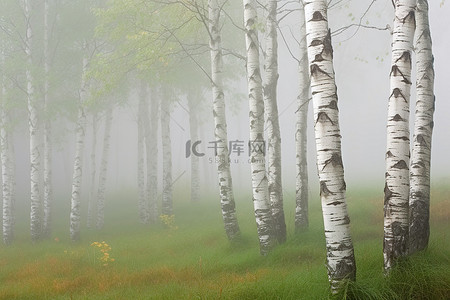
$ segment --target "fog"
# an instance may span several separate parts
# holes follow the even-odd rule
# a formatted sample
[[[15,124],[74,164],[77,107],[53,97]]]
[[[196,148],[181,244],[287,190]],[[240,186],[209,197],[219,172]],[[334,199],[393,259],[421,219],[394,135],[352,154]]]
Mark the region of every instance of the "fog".
[[[370,186],[378,189],[381,197],[384,183],[387,103],[389,91],[390,51],[391,36],[388,30],[370,29],[352,27],[346,31],[333,37],[335,71],[338,89],[343,158],[348,189],[354,189],[360,186]],[[450,26],[450,4],[441,5],[440,1],[430,1],[430,16],[436,77],[435,85],[436,105],[432,152],[432,182],[436,184],[448,184],[450,180],[450,147],[449,130],[450,126],[449,73],[445,68],[449,67],[448,50],[450,46],[447,31]],[[296,55],[297,46],[292,35],[299,27],[298,16],[294,12],[279,25],[285,39],[279,34],[279,62],[278,99],[282,140],[282,159],[284,195],[291,200],[295,197],[295,123],[296,99],[298,94],[297,63],[290,52]],[[131,89],[125,97],[129,99],[128,104],[115,107],[112,131],[110,159],[107,183],[109,192],[123,188],[136,188],[137,146],[137,92]],[[244,152],[238,156],[236,152],[231,154],[231,166],[234,186],[239,193],[251,194],[250,169],[246,144],[249,136],[248,107],[244,62],[237,71],[241,79],[232,85],[233,95],[225,90],[225,100],[228,106],[228,139],[244,142]],[[185,94],[179,94],[175,102],[171,122],[174,189],[189,189],[190,175],[190,159],[186,157],[186,144],[189,140],[189,119]],[[392,27],[393,11],[391,0],[375,1],[365,16],[369,1],[346,1],[329,11],[330,26],[333,31],[353,23],[358,23],[360,17],[364,16],[361,23],[384,29],[388,23]],[[58,122],[59,129],[63,129],[53,153],[54,182],[62,201],[70,199],[75,141],[74,122],[62,125]],[[205,88],[202,106],[200,137],[201,143],[197,148],[206,155],[200,158],[201,186],[204,193],[217,193],[217,179],[213,151],[208,143],[214,141],[211,94]],[[15,142],[17,169],[17,185],[20,199],[27,199],[29,195],[29,162],[27,122],[24,118],[16,129]],[[311,104],[310,106],[308,128],[308,160],[311,186],[317,186],[317,172],[315,164],[315,151]],[[88,123],[85,149],[83,193],[87,193],[88,187],[90,146],[92,133]],[[102,142],[100,137],[97,142],[98,158],[101,152]],[[414,112],[414,92],[412,92],[411,111]],[[161,151],[159,151],[159,171],[161,171]],[[98,137],[103,136],[101,124]],[[244,40],[244,34],[236,38]],[[413,113],[410,121],[413,125]]]

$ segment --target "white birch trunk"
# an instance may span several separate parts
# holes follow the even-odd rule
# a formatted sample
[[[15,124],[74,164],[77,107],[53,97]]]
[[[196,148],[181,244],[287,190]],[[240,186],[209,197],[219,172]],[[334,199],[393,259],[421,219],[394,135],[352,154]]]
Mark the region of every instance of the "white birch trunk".
[[[92,137],[91,154],[90,158],[91,168],[91,179],[89,197],[88,201],[87,220],[87,228],[93,228],[93,217],[95,208],[97,203],[96,201],[96,197],[95,193],[96,189],[96,175],[97,171],[96,162],[97,137],[98,124],[97,123],[97,113],[93,113],[92,118]]]
[[[190,155],[191,169],[191,174],[190,178],[191,182],[190,193],[190,198],[192,202],[198,202],[200,197],[199,192],[200,194],[200,189],[199,166],[199,157],[196,155]],[[193,98],[192,92],[188,94],[188,101],[189,117],[190,133],[190,137],[192,144],[198,140],[198,115],[196,112],[196,102],[195,104],[196,99]]]
[[[49,56],[49,26],[48,22],[49,12],[49,5],[48,0],[44,0],[44,5],[44,115],[44,158],[43,169],[44,175],[44,188],[43,211],[43,237],[51,237],[51,221],[53,197],[52,182],[52,152],[51,129],[51,123],[49,109]]]
[[[306,36],[306,24],[303,3],[300,3],[300,14],[301,18],[300,31],[300,42],[299,46],[300,50],[299,73],[299,95],[297,99],[296,124],[296,131],[295,135],[296,147],[296,198],[295,221],[295,231],[299,232],[308,228],[309,224],[308,213],[308,195],[309,191],[307,159],[307,121],[310,91],[310,79],[308,69],[308,58]]]
[[[159,101],[157,96],[152,94],[153,97],[150,98],[150,114],[149,135],[152,142],[149,145],[146,149],[148,163],[147,163],[149,170],[147,170],[148,202],[149,219],[151,223],[156,223],[158,219],[158,207],[157,203],[158,199],[158,133],[158,125]]]
[[[162,215],[173,215],[172,183],[172,158],[171,147],[170,124],[170,104],[166,94],[163,94],[163,98],[161,101],[161,113],[160,117],[161,121],[161,131],[163,158],[163,181],[162,204]]]
[[[347,211],[345,194],[346,188],[341,150],[341,137],[340,133],[337,91],[333,66],[333,51],[331,41],[331,33],[328,28],[327,13],[327,0],[316,0],[312,1],[304,1],[309,62],[311,79],[311,88],[314,111],[316,147],[317,151],[317,162],[320,184],[320,193],[324,223],[327,253],[327,262],[328,276],[333,293],[337,290],[344,279],[355,280],[356,276],[356,267],[353,246],[350,234],[350,221]]]
[[[263,83],[264,99],[264,104],[266,116],[266,126],[268,141],[268,188],[272,211],[274,226],[274,232],[279,243],[284,243],[286,240],[286,227],[283,206],[282,172],[281,169],[281,136],[279,123],[277,99],[278,63],[277,23],[277,0],[267,0],[266,8],[268,12],[266,20],[265,42],[266,46],[265,55],[265,82]]]
[[[409,115],[410,111],[409,107],[411,82],[411,60],[415,27],[415,12],[416,0],[395,0],[395,16],[393,28],[392,57],[392,65],[390,75],[390,81],[391,91],[388,104],[387,139],[384,210],[384,238],[383,247],[385,271],[389,271],[398,258],[407,255],[408,249],[408,237],[409,173],[410,151]]]
[[[268,182],[266,174],[265,157],[264,124],[264,105],[259,56],[259,48],[258,35],[256,25],[258,21],[257,19],[256,4],[255,0],[243,0],[245,34],[247,57],[247,73],[249,104],[250,137],[249,141],[252,178],[253,200],[256,221],[260,246],[260,251],[262,255],[266,255],[273,247],[276,241],[273,226],[273,219],[268,190]]]
[[[86,119],[84,107],[87,96],[87,89],[86,72],[88,64],[88,58],[83,59],[82,77],[79,95],[79,102],[78,115],[76,127],[76,139],[75,154],[73,174],[72,185],[70,220],[70,237],[72,241],[80,241],[81,212],[81,199],[82,177],[83,158],[84,150]]]
[[[236,215],[229,156],[228,153],[228,147],[227,126],[225,104],[223,88],[223,59],[221,43],[220,20],[221,8],[222,2],[218,3],[218,0],[208,0],[209,10],[209,23],[210,41],[211,69],[213,104],[213,113],[215,125],[215,140],[217,144],[217,152],[215,156],[217,167],[221,208],[225,231],[229,240],[232,241],[241,235]]]
[[[97,199],[97,215],[96,228],[101,230],[104,226],[104,216],[105,202],[106,182],[108,166],[109,156],[110,143],[111,129],[113,114],[113,110],[111,106],[106,111],[105,117],[105,121],[102,158],[100,166],[98,186]]]
[[[11,244],[14,238],[13,225],[14,225],[12,195],[11,186],[12,188],[11,167],[12,162],[11,158],[9,130],[10,122],[8,115],[6,104],[6,85],[5,75],[2,71],[2,86],[0,104],[0,147],[1,151],[0,155],[1,157],[2,195],[1,193],[3,206],[2,211],[3,224],[2,222],[3,243],[7,245]],[[4,53],[2,48],[1,59],[1,66],[4,66]]]
[[[40,184],[40,167],[39,134],[38,136],[39,129],[37,104],[35,102],[34,87],[32,70],[31,69],[33,64],[31,47],[32,43],[32,30],[30,17],[31,9],[31,4],[30,0],[24,0],[24,13],[26,25],[25,46],[25,52],[27,59],[26,75],[27,87],[27,96],[29,124],[30,144],[30,197],[31,201],[30,218],[30,225],[31,237],[34,242],[41,238],[42,231],[41,208],[39,182]]]
[[[140,222],[144,224],[148,224],[149,220],[149,216],[148,207],[146,186],[145,179],[145,160],[144,156],[146,148],[145,143],[145,118],[145,114],[148,113],[145,96],[147,96],[144,90],[146,86],[141,82],[138,107],[138,143],[137,156],[138,164],[137,169],[138,191],[139,196],[138,201],[139,214]]]
[[[431,151],[433,123],[433,117],[435,105],[434,86],[434,73],[431,35],[428,16],[428,0],[418,0],[417,4],[416,19],[417,26],[416,33],[417,80],[416,85],[417,97],[415,115],[414,133],[411,158],[409,212],[409,254],[422,250],[427,247],[430,233],[429,217],[430,195],[430,173]]]

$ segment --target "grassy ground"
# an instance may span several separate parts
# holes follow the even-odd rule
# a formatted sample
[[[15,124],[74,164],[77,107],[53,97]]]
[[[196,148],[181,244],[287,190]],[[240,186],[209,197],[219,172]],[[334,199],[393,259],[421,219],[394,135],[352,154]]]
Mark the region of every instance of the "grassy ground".
[[[215,196],[191,206],[179,196],[175,198],[175,223],[170,230],[161,225],[151,227],[138,224],[135,201],[135,197],[124,193],[111,198],[104,231],[82,229],[82,242],[75,244],[69,242],[67,228],[67,207],[61,207],[61,217],[55,219],[55,229],[52,239],[33,244],[29,241],[27,223],[18,221],[17,239],[12,246],[0,246],[0,299],[326,299],[330,298],[325,265],[324,237],[320,208],[317,197],[311,197],[310,231],[297,235],[293,234],[293,209],[286,209],[289,235],[287,243],[278,247],[267,258],[259,255],[257,236],[250,198],[240,197],[238,204],[239,219],[243,235],[239,243],[230,245],[226,239],[221,222],[220,209]],[[433,189],[432,220],[432,235],[429,249],[404,262],[387,279],[382,272],[382,196],[379,191],[363,190],[350,192],[348,198],[358,270],[357,282],[345,286],[345,291],[335,299],[450,299],[450,226],[449,187]],[[109,245],[105,248],[108,255],[102,254],[101,248],[91,243],[104,241]],[[293,206],[293,199],[287,198],[287,206]]]

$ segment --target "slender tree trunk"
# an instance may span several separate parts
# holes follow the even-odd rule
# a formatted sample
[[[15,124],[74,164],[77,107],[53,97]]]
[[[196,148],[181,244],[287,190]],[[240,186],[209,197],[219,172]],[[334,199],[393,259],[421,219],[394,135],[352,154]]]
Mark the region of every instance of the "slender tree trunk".
[[[261,255],[266,255],[273,247],[276,241],[276,237],[274,233],[272,212],[268,192],[268,181],[266,176],[265,155],[264,124],[264,107],[263,92],[260,67],[258,34],[256,26],[257,20],[256,4],[255,0],[244,0],[244,15],[245,35],[247,54],[247,72],[250,118],[250,138],[249,142],[252,178],[253,196],[253,201],[259,239]]]
[[[102,229],[104,225],[104,214],[105,202],[106,182],[108,166],[110,143],[111,129],[113,114],[113,110],[111,106],[106,110],[105,121],[102,158],[100,168],[98,185],[97,202],[97,221],[96,225],[97,229]]]
[[[435,99],[434,92],[434,73],[431,35],[428,17],[428,0],[418,0],[417,4],[416,17],[417,28],[416,33],[417,75],[416,89],[417,93],[413,144],[411,160],[410,181],[409,216],[409,254],[422,250],[427,247],[430,233],[429,217],[430,195],[430,172],[431,152],[434,106]]]
[[[199,192],[200,194],[200,189],[199,166],[199,157],[196,155],[190,155],[191,169],[191,183],[190,192],[191,192],[190,196],[192,202],[198,202],[200,197]],[[196,106],[198,99],[194,99],[194,95],[192,93],[188,93],[189,122],[190,128],[190,138],[193,144],[198,140],[198,115],[196,111]]]
[[[42,234],[42,227],[41,208],[39,182],[40,184],[40,163],[39,140],[38,131],[39,133],[38,110],[34,97],[34,88],[32,71],[31,69],[33,64],[32,59],[32,53],[31,49],[32,45],[32,36],[31,17],[31,0],[24,0],[24,13],[26,24],[25,47],[25,52],[27,59],[26,75],[27,87],[27,96],[29,119],[30,149],[30,177],[31,189],[30,196],[31,200],[30,219],[30,225],[31,237],[34,242],[40,239]]]
[[[165,93],[161,102],[161,134],[162,140],[163,162],[163,181],[162,204],[162,215],[173,215],[172,183],[172,158],[171,147],[170,124],[170,104]]]
[[[2,86],[0,108],[0,116],[1,120],[0,129],[1,169],[2,183],[2,192],[3,214],[3,243],[7,245],[11,244],[14,238],[14,234],[13,227],[14,223],[13,214],[13,207],[11,189],[12,184],[11,181],[11,163],[10,139],[9,135],[10,127],[10,122],[8,115],[6,104],[6,85],[5,75],[2,71]],[[1,59],[1,66],[4,67],[4,53],[2,48]]]
[[[83,159],[86,119],[84,107],[87,95],[87,91],[86,72],[88,64],[88,59],[84,57],[83,61],[82,78],[79,99],[78,115],[76,129],[76,144],[74,164],[72,186],[70,221],[70,237],[72,241],[80,241],[81,210],[81,198],[82,176]]]
[[[415,14],[416,0],[395,0],[395,15],[392,48],[392,65],[390,76],[391,91],[388,104],[387,139],[384,210],[384,240],[383,244],[384,262],[384,268],[386,272],[390,270],[397,259],[408,254],[408,237],[409,173],[410,151],[409,115],[410,111],[409,106],[411,82],[411,59],[413,48],[413,42],[415,26]]]
[[[309,225],[308,214],[308,195],[309,191],[307,157],[307,121],[310,91],[310,79],[308,69],[308,59],[306,35],[306,24],[303,3],[300,3],[300,13],[301,17],[300,38],[299,85],[300,92],[297,101],[297,107],[296,116],[297,116],[295,137],[296,145],[296,198],[295,221],[295,231],[298,232],[307,229]]]
[[[331,41],[331,32],[328,28],[327,13],[327,0],[315,0],[313,1],[304,1],[308,49],[308,56],[311,75],[311,89],[314,109],[315,131],[317,155],[317,162],[320,184],[320,194],[322,206],[327,252],[327,263],[328,275],[332,290],[335,293],[344,279],[355,280],[356,276],[356,267],[353,246],[350,234],[350,220],[348,215],[345,194],[346,188],[341,150],[341,138],[339,124],[338,100],[333,65],[333,51]]]
[[[149,219],[151,223],[156,223],[158,219],[158,207],[157,203],[158,193],[158,129],[158,123],[159,101],[157,96],[152,92],[150,100],[150,114],[149,135],[152,142],[148,144],[150,145],[146,148],[148,164],[147,162],[148,169],[147,172],[148,199]]]
[[[267,119],[266,122],[266,127],[268,139],[268,190],[271,203],[274,225],[275,234],[279,243],[284,243],[286,240],[286,227],[283,206],[282,172],[281,169],[281,136],[279,123],[277,99],[278,63],[277,23],[277,0],[267,0],[267,4],[266,8],[268,12],[266,20],[265,42],[266,46],[265,59],[265,81],[263,85],[264,97],[264,105]]]
[[[228,151],[227,123],[223,87],[223,59],[221,43],[220,18],[222,1],[219,6],[218,0],[209,0],[209,24],[210,40],[211,69],[213,104],[213,113],[215,125],[215,141],[217,144],[217,151],[215,154],[218,176],[220,201],[225,231],[229,240],[232,241],[241,235],[236,215],[232,181]]]
[[[149,220],[149,214],[148,207],[146,186],[145,181],[145,160],[144,156],[146,148],[145,142],[146,142],[145,132],[146,128],[145,120],[146,116],[145,116],[148,111],[146,104],[146,98],[145,85],[141,82],[138,107],[138,142],[137,157],[138,161],[137,172],[138,184],[139,198],[138,202],[139,214],[140,222],[144,224],[148,224]]]
[[[88,204],[87,217],[87,228],[93,228],[93,217],[95,208],[97,204],[96,199],[95,190],[96,192],[96,171],[97,173],[96,161],[97,136],[98,125],[97,122],[97,113],[93,113],[92,118],[92,136],[91,155],[90,159],[91,165],[91,180],[89,196]]]
[[[49,10],[49,5],[48,0],[44,0],[44,5],[44,115],[44,165],[43,163],[44,171],[44,190],[43,213],[43,237],[51,237],[51,221],[53,197],[52,182],[52,152],[51,129],[51,122],[49,108],[49,67],[49,26],[48,22]]]

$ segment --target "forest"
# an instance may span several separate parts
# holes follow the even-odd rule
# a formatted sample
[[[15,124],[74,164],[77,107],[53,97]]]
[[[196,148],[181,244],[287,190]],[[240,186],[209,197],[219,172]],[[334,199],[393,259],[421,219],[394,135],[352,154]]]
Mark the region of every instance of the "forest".
[[[0,299],[433,299],[450,299],[450,120],[448,73],[450,41],[445,31],[450,27],[450,3],[444,0],[107,0],[0,0],[0,185],[2,242],[0,246]]]

